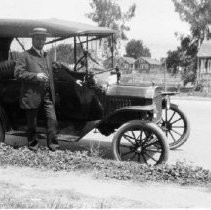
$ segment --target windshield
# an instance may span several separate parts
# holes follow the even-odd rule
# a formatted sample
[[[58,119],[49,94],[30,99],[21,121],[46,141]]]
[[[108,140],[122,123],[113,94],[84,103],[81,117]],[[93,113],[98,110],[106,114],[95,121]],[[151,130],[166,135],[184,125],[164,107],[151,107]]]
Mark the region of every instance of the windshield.
[[[111,75],[112,67],[112,56],[111,50],[108,46],[107,38],[98,39],[94,36],[85,37],[87,36],[82,36],[80,37],[74,37],[68,38],[61,40],[58,38],[47,38],[47,43],[44,47],[44,51],[48,52],[48,54],[52,62],[62,63],[66,65],[70,70],[75,71],[88,72],[94,74],[96,79],[102,83],[106,81],[107,83],[111,76],[116,77]],[[31,48],[32,44],[31,38],[14,38],[10,46],[9,55],[9,59],[15,60],[19,57],[22,52]]]
[[[103,48],[105,47],[105,43],[102,39],[98,40],[93,39],[93,40],[88,42],[88,45],[86,42],[86,37],[81,37],[79,41],[78,39],[77,42],[74,46],[74,38],[68,38],[64,40],[59,41],[48,44],[45,45],[44,50],[48,52],[50,57],[52,61],[65,63],[67,65],[73,69],[76,61],[76,64],[79,59],[80,61],[77,67],[81,69],[82,71],[85,67],[85,60],[80,58],[84,57],[84,52],[88,53],[87,54],[88,65],[91,70],[96,71],[104,70],[106,66],[104,66],[106,59],[106,55]],[[19,39],[14,38],[10,46],[10,59],[17,59],[17,58],[20,54],[22,51],[30,49],[32,45],[31,41],[31,38],[17,38]],[[48,38],[46,42],[50,42],[56,38]],[[76,53],[76,60],[74,57],[74,53]],[[93,37],[89,37],[90,41]],[[76,48],[74,52],[74,47],[76,47]]]

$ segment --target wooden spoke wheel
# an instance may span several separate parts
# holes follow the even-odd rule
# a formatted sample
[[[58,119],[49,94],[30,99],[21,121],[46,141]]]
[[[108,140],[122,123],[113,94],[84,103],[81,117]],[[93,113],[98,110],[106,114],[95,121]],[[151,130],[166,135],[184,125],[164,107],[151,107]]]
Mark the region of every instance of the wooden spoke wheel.
[[[162,115],[162,119],[159,125],[164,132],[168,140],[170,150],[171,149],[175,149],[179,147],[184,144],[187,140],[190,134],[190,124],[188,120],[183,111],[180,110],[177,105],[173,104],[171,104],[170,107],[170,109],[163,109]]]
[[[148,123],[138,120],[134,120],[124,124],[118,129],[113,138],[112,147],[113,145],[113,155],[116,160],[131,161],[135,161],[141,163],[149,165],[155,165],[160,164],[167,161],[169,148],[168,147],[167,140],[164,134],[160,128],[156,124],[152,123]]]

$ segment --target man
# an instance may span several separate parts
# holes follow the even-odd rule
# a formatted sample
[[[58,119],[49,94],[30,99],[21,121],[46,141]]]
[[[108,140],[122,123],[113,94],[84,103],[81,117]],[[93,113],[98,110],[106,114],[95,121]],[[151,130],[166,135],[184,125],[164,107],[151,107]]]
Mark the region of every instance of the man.
[[[36,134],[37,118],[39,108],[43,105],[45,113],[47,128],[47,145],[50,150],[54,151],[60,147],[56,139],[57,127],[57,121],[55,113],[55,97],[54,84],[52,70],[48,55],[43,50],[46,38],[49,34],[46,29],[42,28],[34,28],[31,34],[32,38],[32,48],[23,53],[21,57],[17,60],[15,68],[14,77],[22,81],[22,84],[20,94],[20,107],[26,110],[26,114],[28,131],[28,147],[30,150],[37,151],[38,147],[38,142],[36,138]]]

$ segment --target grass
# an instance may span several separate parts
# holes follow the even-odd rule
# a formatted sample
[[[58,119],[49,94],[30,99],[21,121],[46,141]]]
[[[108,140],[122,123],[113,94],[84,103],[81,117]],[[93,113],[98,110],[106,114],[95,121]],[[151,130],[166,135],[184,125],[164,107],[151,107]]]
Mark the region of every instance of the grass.
[[[94,157],[99,157],[101,154],[102,153],[100,147],[100,143],[99,141],[97,145],[95,145],[91,143],[90,144],[89,151],[88,152],[89,156]]]
[[[184,185],[192,184],[193,185],[201,185],[211,183],[211,172],[200,167],[189,165],[183,162],[178,162],[174,165],[170,165],[166,164],[155,166],[149,166],[140,164],[133,162],[120,162],[112,160],[107,160],[103,159],[97,155],[99,150],[92,149],[92,152],[72,152],[68,150],[52,152],[45,148],[40,148],[37,153],[32,152],[25,147],[22,147],[18,149],[14,149],[10,146],[0,143],[0,166],[5,166],[9,165],[23,167],[28,167],[52,170],[55,171],[81,171],[89,173],[94,173],[94,176],[98,178],[106,178],[122,180],[130,180],[142,182],[152,181],[159,182],[178,183]]]
[[[52,195],[48,193],[44,192],[38,196],[36,191],[26,193],[22,196],[18,195],[21,193],[16,193],[16,196],[12,191],[8,193],[1,196],[0,197],[0,209],[38,209],[56,209],[89,208],[95,208],[99,209],[104,208],[110,208],[110,201],[108,200],[99,199],[97,200],[91,197],[89,198],[82,196],[76,198],[72,197],[65,193],[60,194],[62,195]],[[31,196],[35,197],[37,198],[32,198]]]
[[[0,143],[0,166],[3,167],[11,166],[22,167],[29,167],[37,169],[41,169],[55,171],[73,171],[89,173],[99,179],[107,179],[128,180],[142,182],[146,182],[150,181],[157,182],[178,183],[182,185],[205,185],[211,183],[211,174],[209,170],[206,170],[200,167],[189,165],[184,162],[178,162],[174,165],[165,164],[152,167],[131,162],[121,162],[102,159],[99,155],[101,154],[99,146],[91,147],[89,152],[83,152],[60,151],[52,152],[42,146],[36,154],[25,147],[23,147],[16,149],[3,143]],[[103,199],[85,196],[70,190],[42,191],[28,188],[26,189],[15,186],[9,183],[0,183],[0,209],[12,209],[16,208],[21,209],[29,209],[40,208],[55,209],[90,208],[104,209],[119,206],[124,201],[119,201],[115,198],[107,199]],[[140,205],[144,207],[144,204],[137,204]]]

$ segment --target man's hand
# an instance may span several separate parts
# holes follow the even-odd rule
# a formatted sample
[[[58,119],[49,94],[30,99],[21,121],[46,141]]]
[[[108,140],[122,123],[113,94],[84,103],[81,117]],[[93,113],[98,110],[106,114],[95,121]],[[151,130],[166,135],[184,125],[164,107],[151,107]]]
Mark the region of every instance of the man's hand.
[[[76,84],[78,84],[80,86],[84,85],[83,84],[81,80],[76,80]]]
[[[38,73],[37,75],[37,79],[40,81],[45,82],[47,82],[49,79],[45,73]]]

